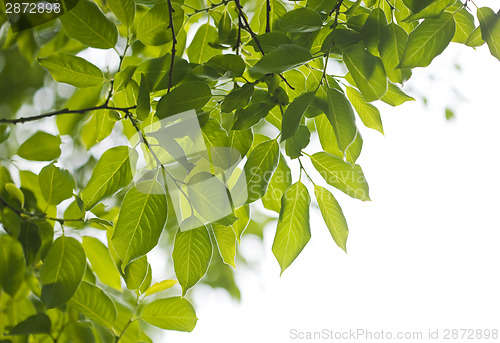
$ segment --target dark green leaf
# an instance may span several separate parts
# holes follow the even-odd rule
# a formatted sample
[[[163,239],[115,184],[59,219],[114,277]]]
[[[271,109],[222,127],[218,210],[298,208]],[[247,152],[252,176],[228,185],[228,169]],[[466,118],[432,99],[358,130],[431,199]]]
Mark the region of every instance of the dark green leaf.
[[[355,81],[365,100],[369,102],[376,100],[383,96],[387,90],[387,80],[386,75],[382,61],[377,57],[372,55],[360,45],[353,45],[345,50],[343,56],[344,61],[348,69]]]
[[[245,69],[245,63],[242,58],[238,55],[228,54],[224,54],[222,55],[217,55],[211,58],[206,64],[214,67],[222,71],[223,73],[228,72],[235,76],[241,76]]]
[[[278,24],[281,29],[285,32],[312,32],[321,29],[323,23],[320,15],[315,10],[305,7],[289,11],[279,19]]]
[[[150,110],[150,105],[149,86],[147,78],[141,73],[141,80],[137,100],[137,104],[136,113],[139,120],[144,120],[148,117]]]
[[[254,125],[260,122],[260,120],[267,116],[269,112],[275,105],[267,102],[259,102],[255,103],[252,103],[244,109],[236,111],[236,120],[233,125],[232,130],[241,130],[248,129]]]
[[[281,141],[285,140],[293,136],[296,132],[298,128],[303,115],[311,103],[315,96],[315,92],[307,92],[294,99],[294,100],[287,108],[283,116],[282,125],[282,136]]]
[[[285,146],[286,154],[292,159],[298,158],[298,157],[302,156],[302,150],[309,144],[310,140],[310,133],[308,128],[304,125],[300,125],[296,133],[286,141]]]
[[[281,44],[274,50],[262,57],[250,70],[253,73],[259,74],[276,73],[280,73],[297,67],[304,64],[313,58],[310,51],[300,46],[292,44]]]
[[[22,245],[15,239],[7,235],[0,235],[0,284],[5,292],[13,297],[20,288],[20,287],[23,282],[26,269],[25,259],[24,257]]]
[[[221,105],[221,112],[231,112],[237,109],[242,109],[249,103],[250,99],[254,92],[254,84],[245,84],[240,88],[236,88],[231,91],[224,99]]]
[[[199,110],[210,100],[212,96],[210,88],[206,83],[200,82],[187,82],[177,87],[160,99],[157,106],[156,116],[161,119],[190,110]]]
[[[51,322],[50,317],[43,313],[38,313],[31,316],[19,323],[10,331],[9,335],[32,335],[45,333],[46,334],[50,334],[51,330]]]

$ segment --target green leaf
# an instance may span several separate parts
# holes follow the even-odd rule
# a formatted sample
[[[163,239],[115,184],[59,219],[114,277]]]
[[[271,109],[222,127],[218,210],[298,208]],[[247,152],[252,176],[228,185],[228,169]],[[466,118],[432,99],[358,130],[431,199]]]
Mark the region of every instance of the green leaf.
[[[500,13],[495,14],[491,8],[486,7],[478,8],[477,14],[480,24],[482,38],[488,45],[490,51],[493,56],[500,60]]]
[[[317,98],[316,105],[322,109],[329,121],[335,133],[335,136],[337,140],[337,145],[343,153],[354,140],[357,131],[355,123],[354,111],[349,101],[346,97],[343,92],[335,88],[331,88],[323,87],[322,89],[321,98]]]
[[[37,161],[50,161],[55,159],[59,157],[61,153],[60,145],[61,143],[61,138],[57,136],[52,135],[42,131],[38,131],[34,134],[19,147],[17,154],[21,157],[28,160]]]
[[[185,220],[192,220],[196,222],[197,228],[185,231],[178,230],[175,236],[173,252],[172,253],[175,273],[182,288],[182,295],[184,296],[188,290],[196,284],[206,273],[208,269],[212,255],[212,245],[208,231],[198,219],[191,217]]]
[[[221,55],[217,55],[211,58],[206,64],[207,65],[212,66],[222,71],[223,73],[228,72],[235,76],[241,76],[245,69],[245,63],[242,58],[238,55],[228,54]]]
[[[233,212],[228,198],[226,186],[217,178],[206,172],[202,172],[191,178],[188,183],[188,193],[189,201],[196,210],[207,222],[212,223]]]
[[[40,230],[36,224],[32,222],[21,222],[20,232],[18,238],[19,241],[22,245],[26,261],[26,266],[31,266],[34,262],[38,262],[36,258],[39,251],[42,243],[41,239]]]
[[[90,47],[102,49],[109,49],[114,47],[117,42],[118,34],[116,26],[105,16],[95,2],[87,0],[80,0],[74,8],[60,17],[64,30],[69,37],[73,38]]]
[[[229,11],[225,10],[218,24],[218,36],[219,40],[223,42],[230,37],[232,29],[232,20]]]
[[[286,154],[292,159],[298,158],[302,155],[301,151],[309,144],[310,140],[310,133],[308,128],[304,125],[300,125],[297,131],[290,139],[286,140],[285,146]]]
[[[110,298],[98,287],[87,282],[83,281],[78,288],[68,303],[72,307],[93,321],[107,327],[111,327],[115,321],[117,316],[116,307]]]
[[[149,10],[142,18],[137,29],[137,37],[143,44],[156,46],[168,43],[173,40],[170,24],[170,11],[167,3],[159,3]],[[173,2],[172,5],[174,12],[172,13],[173,25],[175,34],[177,35],[184,22],[184,11],[177,3]]]
[[[82,281],[86,266],[86,258],[85,253],[81,245],[76,239],[70,237],[62,236],[55,240],[46,257],[40,271],[40,279],[42,284],[41,299],[47,308],[55,308],[67,302],[73,295]]]
[[[117,91],[125,90],[128,83],[132,78],[137,68],[137,66],[130,65],[132,66],[128,66],[122,70],[117,73],[114,78],[114,90]]]
[[[250,219],[249,220],[250,214],[250,209],[249,205],[246,205],[239,207],[235,212],[236,217],[238,217],[238,220],[236,221],[231,225],[236,235],[236,237],[239,244],[240,242],[241,236],[242,234],[245,230],[249,223]]]
[[[236,88],[231,91],[224,99],[221,105],[221,111],[228,113],[234,110],[238,109],[242,109],[249,103],[250,99],[254,92],[254,85],[250,83],[244,85],[240,88]]]
[[[72,197],[75,186],[75,181],[69,171],[57,167],[53,164],[49,164],[41,170],[38,177],[41,190],[48,204],[53,205],[57,205],[63,201]]]
[[[149,287],[144,294],[146,295],[144,296],[149,296],[163,291],[169,289],[175,285],[176,283],[177,285],[177,280],[175,280],[167,279],[156,283]]]
[[[387,80],[386,75],[382,61],[377,57],[372,55],[360,45],[356,44],[346,49],[343,54],[344,62],[350,73],[354,79],[365,100],[369,102],[376,100],[383,96],[387,90]]]
[[[292,101],[288,106],[284,113],[282,123],[282,136],[281,140],[283,141],[291,137],[295,134],[298,129],[301,120],[306,110],[312,102],[314,98],[316,92],[308,92],[299,96]]]
[[[255,102],[257,103],[252,103],[244,109],[236,111],[236,120],[233,125],[232,130],[241,130],[248,129],[253,126],[260,122],[260,120],[267,116],[269,112],[275,105],[267,102]]]
[[[171,60],[172,56],[169,54],[156,58],[149,59],[140,64],[136,69],[136,73],[145,75],[149,83],[149,90],[154,91],[162,90],[168,88],[170,80]],[[189,70],[188,62],[180,57],[175,56],[174,61],[172,75],[172,86],[174,86],[180,82],[187,74]]]
[[[369,52],[374,55],[378,55],[378,47],[379,43],[383,40],[382,33],[385,29],[387,25],[387,21],[384,13],[382,9],[376,8],[371,11],[362,28],[360,32],[362,37]]]
[[[87,87],[91,87],[100,85],[105,81],[101,70],[95,65],[80,57],[62,53],[58,53],[42,58],[37,59],[41,66],[47,69],[56,81],[69,84],[73,86],[82,88]]]
[[[9,335],[33,335],[46,333],[44,334],[50,334],[51,330],[51,321],[49,317],[44,313],[37,313],[37,314],[30,316],[17,324],[10,332]]]
[[[23,192],[18,188],[17,188],[15,184],[11,183],[5,183],[5,189],[10,196],[14,199],[16,199],[20,204],[22,208],[24,206],[25,198]]]
[[[262,198],[262,202],[265,208],[279,213],[281,209],[281,200],[284,193],[292,183],[292,178],[291,171],[287,163],[285,158],[280,154],[279,162],[272,176],[265,194]]]
[[[467,46],[472,47],[477,47],[482,45],[486,42],[482,39],[481,29],[480,25],[473,30],[467,39],[465,43]]]
[[[353,165],[337,157],[326,152],[318,152],[311,156],[311,161],[316,169],[327,182],[329,184],[335,187],[351,197],[365,201],[369,201],[369,189],[363,173],[359,165]]]
[[[133,290],[138,290],[145,279],[148,273],[148,265],[147,256],[143,256],[133,261],[125,267],[124,272],[124,279],[126,283],[128,289]]]
[[[241,156],[241,157],[245,157],[250,148],[252,144],[253,138],[253,134],[250,128],[249,130],[230,130],[228,136],[228,142],[230,147],[235,149],[239,151]]]
[[[126,146],[116,146],[104,152],[94,168],[90,179],[85,187],[80,193],[80,197],[85,205],[85,209],[89,210],[95,206],[99,201],[112,195],[129,184],[132,179],[132,174],[131,163],[135,163],[137,156],[137,152],[131,150]]]
[[[280,73],[300,66],[311,60],[312,58],[310,51],[300,46],[292,44],[281,44],[274,50],[262,57],[250,70],[250,72],[258,74],[276,73]]]
[[[274,140],[268,140],[256,146],[249,155],[244,168],[247,184],[247,190],[248,194],[247,203],[253,202],[261,198],[265,194],[269,182],[278,163],[279,157],[279,144]]]
[[[323,150],[331,154],[340,158],[344,158],[344,153],[339,149],[335,133],[332,126],[325,115],[319,115],[314,118],[318,134],[319,139]]]
[[[116,16],[120,22],[128,27],[131,27],[133,23],[135,15],[135,0],[107,0],[107,4],[111,10]]]
[[[319,186],[315,186],[315,194],[322,216],[333,239],[340,248],[346,252],[346,243],[348,235],[348,228],[347,223],[341,208],[331,192],[324,188]]]
[[[351,103],[356,110],[358,114],[364,125],[368,127],[378,131],[384,135],[383,127],[381,119],[379,110],[375,106],[371,104],[366,102],[360,93],[355,89],[351,87],[346,87],[346,93]]]
[[[225,263],[235,268],[236,268],[234,260],[236,252],[236,234],[231,226],[224,226],[216,224],[212,224],[213,231],[220,255]]]
[[[404,21],[412,21],[421,19],[426,18],[434,18],[438,17],[443,13],[445,9],[454,4],[456,0],[434,0],[434,1],[418,12],[413,12],[415,13],[411,15]]]
[[[273,243],[272,250],[281,267],[281,274],[287,269],[300,253],[311,238],[309,216],[310,197],[307,188],[299,181],[288,188],[282,198],[282,203],[277,229]]]
[[[206,83],[196,81],[184,83],[177,87],[167,94],[162,97],[158,103],[157,106],[156,116],[161,119],[190,110],[199,110],[210,100],[212,96],[210,88]]]
[[[361,153],[363,142],[360,132],[358,131],[356,138],[346,151],[345,157],[347,161],[353,164],[354,164],[360,155]]]
[[[398,68],[405,50],[408,38],[408,35],[401,27],[394,23],[391,23],[382,30],[380,42],[378,46],[385,70],[388,78],[393,82],[402,83],[411,76],[411,70],[407,69]]]
[[[0,235],[0,284],[5,292],[14,297],[16,293],[20,288],[23,282],[26,268],[22,245],[15,239],[7,235]]]
[[[454,16],[456,30],[454,36],[452,40],[454,42],[465,44],[473,31],[474,31],[475,27],[474,17],[469,11],[462,7]]]
[[[92,269],[101,282],[119,291],[121,291],[120,275],[112,259],[108,248],[97,238],[89,236],[84,236],[82,240],[82,244],[87,257],[92,267]]]
[[[178,331],[191,332],[196,325],[197,319],[195,311],[192,305],[185,299],[178,297],[169,297],[171,298],[160,299],[146,305],[142,311],[140,317],[148,323],[166,330],[173,330]]]
[[[442,53],[451,41],[455,32],[455,23],[453,19],[453,15],[449,13],[444,13],[438,18],[425,19],[415,30],[410,33],[405,51],[400,63],[399,67],[404,68],[425,67],[429,65],[435,57]]]
[[[122,262],[122,270],[131,261],[144,255],[156,246],[166,221],[167,215],[167,202],[165,192],[159,183],[153,180],[141,182],[127,192],[123,200],[111,242]]]
[[[417,13],[421,11],[432,4],[434,0],[402,0],[406,7],[412,11],[410,12]]]
[[[149,86],[147,78],[141,73],[141,79],[138,96],[137,97],[137,103],[136,114],[139,120],[144,120],[148,117],[150,110],[150,105]]]
[[[282,32],[277,31],[275,32],[270,32],[262,34],[257,36],[257,39],[261,47],[265,54],[267,54],[283,44],[290,44],[291,40],[286,34]],[[254,51],[258,53],[261,52],[255,40],[253,38],[248,44],[249,46],[253,47]]]
[[[279,19],[278,26],[285,32],[312,32],[321,29],[323,22],[319,13],[312,9],[305,7],[289,11]]]
[[[220,50],[212,48],[209,44],[214,42],[218,40],[218,35],[217,31],[214,27],[209,24],[204,24],[199,27],[191,43],[187,49],[187,54],[191,63],[195,63],[202,64],[210,59],[215,56],[221,54]]]
[[[389,83],[388,89],[386,93],[380,100],[381,100],[388,104],[392,106],[398,106],[402,104],[407,101],[412,101],[416,100],[412,97],[403,92],[399,87],[391,83]]]

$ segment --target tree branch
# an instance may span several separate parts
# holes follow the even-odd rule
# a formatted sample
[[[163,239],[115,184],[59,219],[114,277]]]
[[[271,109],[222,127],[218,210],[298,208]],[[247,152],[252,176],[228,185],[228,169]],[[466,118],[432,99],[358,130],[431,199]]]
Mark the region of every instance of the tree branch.
[[[167,29],[170,28],[172,36],[173,41],[172,39],[171,60],[170,64],[169,77],[167,94],[169,93],[172,87],[172,83],[174,64],[176,52],[176,48],[177,40],[175,34],[175,30],[173,22],[173,13],[174,11],[171,0],[167,0],[167,2],[169,10],[169,18],[170,22],[167,28]]]
[[[237,8],[238,10],[239,17],[244,20],[243,28],[250,34],[252,38],[255,42],[257,47],[263,56],[265,56],[265,53],[255,33],[251,28],[247,19],[244,13],[240,3],[239,0],[234,0]],[[283,75],[279,74],[277,75],[287,84],[289,88],[293,90],[295,89],[286,79]]]
[[[265,33],[270,32],[270,18],[271,8],[271,4],[270,0],[266,0],[266,28]]]
[[[15,119],[6,119],[0,118],[0,124],[4,123],[7,124],[19,124],[17,123],[23,124],[26,122],[30,122],[40,120],[46,118],[64,114],[69,114],[73,113],[80,114],[84,114],[87,112],[97,110],[112,110],[119,111],[125,113],[129,112],[132,108],[133,110],[137,106],[125,107],[126,108],[109,106],[106,101],[103,105],[87,108],[76,110],[64,109],[34,116],[30,117],[22,117]]]

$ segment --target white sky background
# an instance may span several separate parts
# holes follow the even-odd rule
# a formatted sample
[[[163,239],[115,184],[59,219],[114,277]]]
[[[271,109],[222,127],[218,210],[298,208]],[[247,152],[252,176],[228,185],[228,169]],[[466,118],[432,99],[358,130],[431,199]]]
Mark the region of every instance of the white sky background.
[[[365,329],[376,331],[423,331],[425,338],[429,329],[473,329],[500,329],[500,278],[498,269],[500,234],[499,204],[500,180],[499,134],[500,122],[499,96],[500,64],[484,46],[476,50],[453,44],[444,54],[435,59],[429,68],[415,70],[412,78],[405,89],[417,98],[419,93],[429,98],[429,108],[420,100],[394,108],[380,105],[386,137],[375,131],[362,128],[364,146],[359,160],[370,186],[371,202],[365,203],[352,199],[335,190],[334,194],[344,210],[350,229],[347,255],[335,245],[317,209],[311,211],[311,240],[293,264],[280,276],[279,266],[271,251],[276,223],[266,228],[263,248],[252,236],[245,238],[239,248],[249,259],[261,261],[255,272],[237,268],[237,280],[242,292],[242,303],[235,302],[223,291],[200,286],[194,295],[199,321],[193,333],[168,332],[163,341],[183,343],[194,342],[296,342],[290,338],[290,329],[302,331]],[[444,118],[445,105],[454,107],[457,119],[448,123]],[[477,1],[478,6],[489,5],[498,10],[498,1]],[[462,67],[461,73],[454,68],[455,62]],[[454,87],[461,96],[453,94]]]

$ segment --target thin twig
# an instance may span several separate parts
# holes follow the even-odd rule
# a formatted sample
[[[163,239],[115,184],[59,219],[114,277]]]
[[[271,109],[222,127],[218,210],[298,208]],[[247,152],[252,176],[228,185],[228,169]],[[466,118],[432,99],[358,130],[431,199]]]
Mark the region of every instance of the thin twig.
[[[270,32],[270,18],[271,8],[271,4],[270,0],[266,0],[266,28],[265,33]]]
[[[265,53],[256,34],[255,33],[251,28],[247,19],[244,13],[240,3],[239,0],[234,0],[237,8],[239,16],[244,22],[243,28],[250,34],[252,38],[255,42],[258,49],[261,53],[265,57]],[[278,76],[287,84],[290,89],[294,90],[295,88],[288,82],[284,76],[278,73]]]
[[[34,116],[30,117],[22,117],[15,119],[6,119],[0,118],[0,123],[11,124],[15,124],[35,121],[50,117],[56,116],[58,115],[75,113],[76,114],[84,114],[87,112],[97,110],[112,110],[119,111],[125,113],[129,112],[129,110],[136,108],[136,106],[124,107],[126,108],[109,106],[105,103],[103,105],[76,110],[64,109]]]
[[[169,18],[170,22],[167,28],[167,29],[170,28],[172,36],[171,62],[170,63],[169,78],[168,85],[167,94],[169,93],[172,87],[173,72],[176,53],[176,47],[177,41],[175,33],[175,30],[173,22],[173,13],[174,11],[171,0],[167,0],[167,2],[169,10]]]

